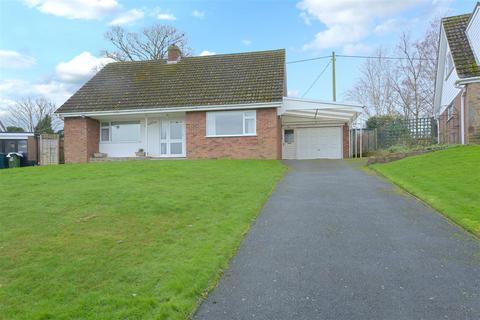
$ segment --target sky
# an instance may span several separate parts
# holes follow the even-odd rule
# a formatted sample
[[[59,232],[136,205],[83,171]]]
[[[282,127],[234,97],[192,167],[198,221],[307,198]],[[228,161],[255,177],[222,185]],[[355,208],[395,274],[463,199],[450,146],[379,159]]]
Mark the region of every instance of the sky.
[[[401,32],[409,32],[413,38],[421,37],[433,18],[472,12],[476,1],[456,0],[411,0],[395,1],[315,0],[280,1],[266,0],[223,1],[103,0],[0,0],[0,119],[5,120],[9,106],[22,98],[42,96],[52,100],[59,106],[65,101],[98,70],[98,66],[109,62],[102,54],[102,50],[112,49],[103,34],[113,26],[119,25],[130,31],[137,31],[154,24],[166,24],[174,26],[186,34],[195,55],[230,53],[285,48],[287,53],[287,62],[329,55],[334,51],[338,54],[357,55],[371,55],[379,48],[393,48]],[[326,100],[332,100],[332,71],[327,58],[308,62],[287,64],[287,87],[289,96]],[[344,94],[353,84],[358,77],[362,59],[338,58],[336,63],[337,75],[337,101],[345,100]],[[319,80],[311,87],[317,76]]]

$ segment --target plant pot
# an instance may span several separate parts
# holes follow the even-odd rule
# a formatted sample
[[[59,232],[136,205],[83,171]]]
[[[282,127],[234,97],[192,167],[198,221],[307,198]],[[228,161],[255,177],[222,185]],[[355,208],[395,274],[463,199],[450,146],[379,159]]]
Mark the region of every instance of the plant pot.
[[[136,154],[135,155],[138,157],[145,157],[146,153],[143,151],[138,151],[134,153]]]

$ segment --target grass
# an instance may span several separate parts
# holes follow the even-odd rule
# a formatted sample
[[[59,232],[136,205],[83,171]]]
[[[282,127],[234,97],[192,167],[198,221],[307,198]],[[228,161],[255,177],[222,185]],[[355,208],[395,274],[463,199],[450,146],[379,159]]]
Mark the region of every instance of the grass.
[[[10,169],[0,171],[1,190],[0,195],[0,319],[187,319],[208,289],[212,288],[238,247],[245,233],[286,168],[278,161],[234,160],[199,160],[195,161],[143,161],[119,162]]]
[[[427,203],[442,213],[451,220],[477,236],[480,236],[480,172],[479,168],[480,160],[480,146],[454,146],[447,149],[384,164],[377,164],[370,166],[398,185]]]

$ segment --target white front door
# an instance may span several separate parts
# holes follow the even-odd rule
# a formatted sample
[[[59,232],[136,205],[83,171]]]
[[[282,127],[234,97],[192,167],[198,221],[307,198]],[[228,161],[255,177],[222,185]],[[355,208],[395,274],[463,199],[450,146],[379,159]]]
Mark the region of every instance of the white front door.
[[[341,127],[319,127],[315,128],[297,128],[297,140],[296,144],[297,148],[296,153],[297,159],[342,159],[342,134]]]
[[[183,120],[160,120],[160,156],[165,157],[185,157],[186,154],[185,149],[185,128]]]

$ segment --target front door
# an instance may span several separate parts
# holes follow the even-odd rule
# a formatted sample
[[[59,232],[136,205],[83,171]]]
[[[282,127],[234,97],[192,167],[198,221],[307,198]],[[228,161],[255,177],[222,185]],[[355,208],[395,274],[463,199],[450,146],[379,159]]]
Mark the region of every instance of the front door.
[[[160,155],[164,157],[185,157],[185,128],[183,120],[162,120],[160,123]]]

